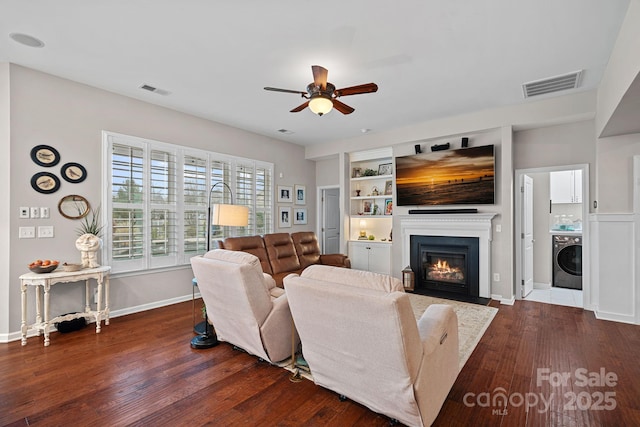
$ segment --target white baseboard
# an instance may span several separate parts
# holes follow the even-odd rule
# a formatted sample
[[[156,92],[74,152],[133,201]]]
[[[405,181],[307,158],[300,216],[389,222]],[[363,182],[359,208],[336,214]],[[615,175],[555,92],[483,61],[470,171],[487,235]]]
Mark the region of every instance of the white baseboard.
[[[601,320],[614,321],[623,323],[634,324],[638,324],[636,321],[635,316],[631,315],[626,315],[614,313],[599,311],[594,309],[594,313],[597,319]]]
[[[514,305],[515,301],[515,295],[510,298],[503,298],[502,295],[492,294],[491,299],[495,300],[500,301],[501,304],[508,305]]]
[[[149,310],[166,306],[190,300],[192,299],[192,295],[185,295],[182,296],[140,305],[117,310],[111,311],[109,317],[110,319]],[[4,334],[0,334],[0,343],[6,343],[14,341],[21,340],[21,331]],[[38,331],[34,330],[28,330],[27,338],[33,337],[38,335]],[[194,298],[200,298],[200,294],[196,293]],[[56,331],[55,327],[52,326],[51,331]]]

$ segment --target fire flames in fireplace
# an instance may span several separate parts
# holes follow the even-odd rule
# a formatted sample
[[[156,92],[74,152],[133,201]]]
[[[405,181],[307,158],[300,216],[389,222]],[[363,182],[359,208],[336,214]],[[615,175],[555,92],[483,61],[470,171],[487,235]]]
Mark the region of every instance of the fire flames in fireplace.
[[[464,283],[464,273],[461,268],[449,265],[448,260],[438,259],[435,263],[428,264],[427,267],[426,278],[429,280],[459,283]]]

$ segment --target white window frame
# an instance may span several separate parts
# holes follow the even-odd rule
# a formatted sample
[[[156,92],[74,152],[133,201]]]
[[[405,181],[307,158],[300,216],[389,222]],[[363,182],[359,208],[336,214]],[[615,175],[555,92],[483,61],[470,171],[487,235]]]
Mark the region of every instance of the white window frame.
[[[233,189],[235,203],[236,191],[236,172],[238,166],[253,168],[254,192],[256,187],[256,178],[258,169],[265,170],[269,174],[267,207],[257,206],[257,198],[254,193],[250,207],[249,226],[239,231],[231,227],[224,227],[223,233],[224,237],[241,233],[248,235],[258,234],[256,228],[258,212],[267,212],[266,233],[274,231],[274,165],[271,163],[156,141],[107,131],[102,131],[102,157],[103,161],[101,217],[105,219],[103,238],[102,263],[111,266],[113,273],[139,272],[154,269],[182,267],[189,264],[189,259],[197,253],[185,251],[185,209],[202,211],[206,218],[208,196],[212,183],[211,168],[212,162],[225,162],[229,164],[230,175],[226,183]],[[145,197],[142,204],[143,214],[143,255],[141,259],[113,260],[112,255],[113,230],[112,167],[111,153],[114,144],[134,147],[143,150],[144,173],[143,194],[148,194],[150,183],[149,159],[151,151],[162,151],[173,154],[175,161],[175,202],[166,206],[152,203],[149,197]],[[176,251],[169,256],[155,257],[151,256],[150,234],[151,211],[160,207],[170,209],[175,214]],[[204,204],[185,206],[184,195],[184,163],[186,156],[206,160],[206,177],[207,187]],[[225,188],[223,195],[227,203],[229,196]],[[214,198],[211,203],[220,202]]]

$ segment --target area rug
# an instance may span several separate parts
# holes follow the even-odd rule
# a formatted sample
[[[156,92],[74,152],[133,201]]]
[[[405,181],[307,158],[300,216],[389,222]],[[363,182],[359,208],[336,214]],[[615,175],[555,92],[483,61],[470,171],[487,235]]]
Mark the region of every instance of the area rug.
[[[416,320],[420,318],[429,305],[434,304],[446,304],[452,306],[458,318],[459,346],[459,368],[461,370],[499,310],[497,308],[475,304],[467,303],[408,293]],[[290,358],[277,364],[282,367],[294,373],[296,377],[300,376],[313,381],[311,373],[304,367],[305,363],[299,356],[296,365],[292,364]]]

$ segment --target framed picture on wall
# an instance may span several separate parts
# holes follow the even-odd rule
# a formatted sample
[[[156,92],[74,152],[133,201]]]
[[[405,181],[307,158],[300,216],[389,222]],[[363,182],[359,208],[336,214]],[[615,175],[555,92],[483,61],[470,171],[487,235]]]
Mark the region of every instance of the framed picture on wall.
[[[303,225],[307,224],[307,209],[305,208],[296,208],[294,209],[294,213],[293,224],[296,225]]]
[[[278,191],[277,196],[277,201],[281,203],[288,203],[292,202],[293,192],[293,188],[290,186],[286,186],[278,185],[277,190]]]
[[[292,223],[291,220],[291,207],[284,207],[280,206],[278,212],[278,227],[281,228],[290,228]]]
[[[295,204],[300,205],[305,205],[306,203],[306,186],[302,185],[295,185],[295,191],[294,189],[295,199]]]

